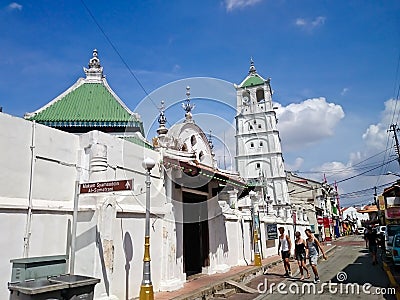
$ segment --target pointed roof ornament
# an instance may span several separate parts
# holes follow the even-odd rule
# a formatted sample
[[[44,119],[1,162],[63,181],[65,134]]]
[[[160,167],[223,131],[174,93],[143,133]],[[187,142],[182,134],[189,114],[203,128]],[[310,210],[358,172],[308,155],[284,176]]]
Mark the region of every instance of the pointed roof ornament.
[[[248,74],[246,77],[239,85],[235,86],[236,89],[241,88],[239,89],[246,88],[261,85],[265,84],[267,81],[258,74],[254,64],[253,57],[251,57],[250,60],[250,66]]]
[[[250,62],[249,75],[252,75],[257,74],[256,68],[255,68],[253,59],[251,56]]]
[[[100,61],[98,57],[98,53],[97,49],[93,49],[93,57],[89,60],[88,69],[84,67],[84,71],[86,75],[86,79],[89,81],[95,82],[99,82],[104,77],[103,74],[103,68],[100,63]]]
[[[168,131],[168,130],[165,126],[167,120],[165,116],[165,101],[163,100],[161,101],[161,105],[159,108],[160,113],[158,119],[159,127],[157,130],[158,135],[165,135]]]
[[[209,130],[208,141],[211,151],[211,155],[214,157],[215,156],[214,147],[212,139],[212,130]]]
[[[195,107],[195,105],[190,103],[190,88],[188,85],[186,88],[186,94],[187,98],[183,104],[182,102],[182,107],[185,111],[186,112],[185,115],[186,120],[183,122],[193,122],[192,118],[192,114],[191,112]]]
[[[212,130],[209,130],[208,142],[209,144],[211,149],[215,148],[214,147],[212,140]]]

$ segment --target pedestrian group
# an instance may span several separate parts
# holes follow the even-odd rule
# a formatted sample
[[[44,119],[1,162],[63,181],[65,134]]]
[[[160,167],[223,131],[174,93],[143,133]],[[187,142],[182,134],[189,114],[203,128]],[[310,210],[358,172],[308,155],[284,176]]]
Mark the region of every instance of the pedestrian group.
[[[304,280],[304,270],[306,273],[306,278],[308,279],[311,277],[309,269],[307,267],[306,262],[308,258],[308,260],[314,275],[314,283],[320,282],[317,266],[318,262],[319,252],[321,251],[323,258],[328,259],[324,251],[319,242],[312,233],[310,229],[306,229],[305,232],[307,238],[305,241],[301,236],[301,234],[298,230],[295,234],[295,249],[294,256],[298,264],[301,276],[299,280]],[[279,230],[280,234],[279,239],[278,250],[278,254],[281,254],[282,259],[285,271],[284,276],[291,277],[292,275],[289,259],[290,257],[290,250],[292,247],[292,242],[289,235],[285,234],[285,230],[284,227],[280,227]]]

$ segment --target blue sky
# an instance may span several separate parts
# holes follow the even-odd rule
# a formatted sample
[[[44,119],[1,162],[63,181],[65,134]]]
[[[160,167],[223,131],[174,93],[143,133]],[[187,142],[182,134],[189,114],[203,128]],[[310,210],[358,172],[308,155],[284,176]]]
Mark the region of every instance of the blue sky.
[[[388,100],[396,97],[400,79],[397,72],[400,50],[400,1],[292,1],[276,0],[164,1],[96,1],[84,0],[85,4],[125,61],[149,93],[171,82],[192,77],[212,77],[226,81],[228,95],[230,83],[239,83],[247,74],[250,56],[253,57],[258,71],[263,77],[272,77],[273,99],[280,108],[278,112],[285,162],[288,169],[314,173],[298,173],[321,180],[322,174],[333,170],[337,172],[327,178],[331,181],[343,179],[361,172],[353,165],[385,149],[388,144],[386,131],[394,116],[396,121],[399,114],[397,106]],[[97,26],[81,1],[21,1],[0,1],[0,105],[6,113],[19,116],[37,109],[51,100],[84,75],[82,67],[87,65],[92,49],[97,48],[107,78],[111,86],[130,108],[139,110],[142,115],[146,113],[142,101],[146,95]],[[393,181],[396,177],[386,176],[358,176],[339,185],[342,192],[346,193]],[[215,110],[198,100],[196,109],[203,114],[221,115],[228,127],[233,123],[234,111]],[[385,174],[388,170],[399,172],[398,165],[393,164],[365,175]],[[369,201],[372,195],[364,195],[360,198],[345,199],[349,204]],[[169,105],[184,98],[185,91],[182,84],[182,94],[166,100]],[[183,116],[171,109],[168,118],[174,122]],[[381,155],[365,163],[381,163],[389,158]],[[192,86],[193,97],[203,95]],[[218,128],[210,128],[221,135]],[[151,124],[144,124],[151,130]]]

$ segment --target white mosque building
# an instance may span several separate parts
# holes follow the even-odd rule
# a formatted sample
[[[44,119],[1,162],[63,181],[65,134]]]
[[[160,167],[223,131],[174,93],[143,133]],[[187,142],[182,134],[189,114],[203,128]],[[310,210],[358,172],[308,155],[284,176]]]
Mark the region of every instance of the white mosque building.
[[[184,103],[184,121],[167,128],[165,111],[161,108],[156,139],[151,143],[146,140],[139,115],[131,111],[105,81],[97,51],[95,51],[83,78],[45,106],[30,114],[24,119],[0,113],[1,140],[0,155],[0,226],[4,229],[0,239],[3,261],[0,271],[1,282],[10,281],[11,265],[7,262],[16,258],[66,254],[70,261],[65,270],[102,279],[95,289],[95,299],[130,299],[138,296],[141,283],[145,216],[145,171],[142,166],[143,159],[150,156],[156,163],[151,173],[151,244],[150,248],[152,279],[155,292],[180,289],[188,277],[199,273],[208,274],[228,271],[232,266],[243,265],[254,260],[254,245],[251,227],[253,221],[251,211],[257,213],[259,237],[258,245],[263,258],[277,254],[277,238],[268,235],[269,230],[283,225],[292,237],[295,226],[305,228],[308,224],[304,216],[292,213],[285,175],[280,142],[269,79],[265,80],[257,72],[252,61],[247,77],[240,84],[233,87],[237,92],[236,139],[236,173],[218,169],[215,161],[212,146],[193,116],[189,87],[186,92],[187,98]],[[133,183],[130,189],[85,193],[80,193],[76,185],[103,182],[128,181]],[[0,298],[7,299],[9,292],[5,284],[0,289]],[[73,218],[74,198],[79,204],[76,219]],[[126,136],[120,128],[124,126],[131,127]],[[77,225],[73,231],[74,220]]]

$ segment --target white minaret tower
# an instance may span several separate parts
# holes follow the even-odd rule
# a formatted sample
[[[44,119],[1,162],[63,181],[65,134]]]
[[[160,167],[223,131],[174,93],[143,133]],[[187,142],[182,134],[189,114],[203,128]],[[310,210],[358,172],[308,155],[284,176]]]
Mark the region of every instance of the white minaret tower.
[[[264,80],[257,72],[252,59],[248,75],[239,85],[235,85],[237,92],[236,138],[236,168],[240,175],[247,180],[248,184],[258,186],[263,188],[265,193],[277,209],[279,214],[289,214],[290,210],[289,208],[290,202],[284,168],[279,132],[277,128],[277,121],[276,114],[273,108],[272,99],[272,92],[270,84],[270,79]],[[281,217],[292,217],[282,215]],[[288,208],[283,210],[279,208]]]

